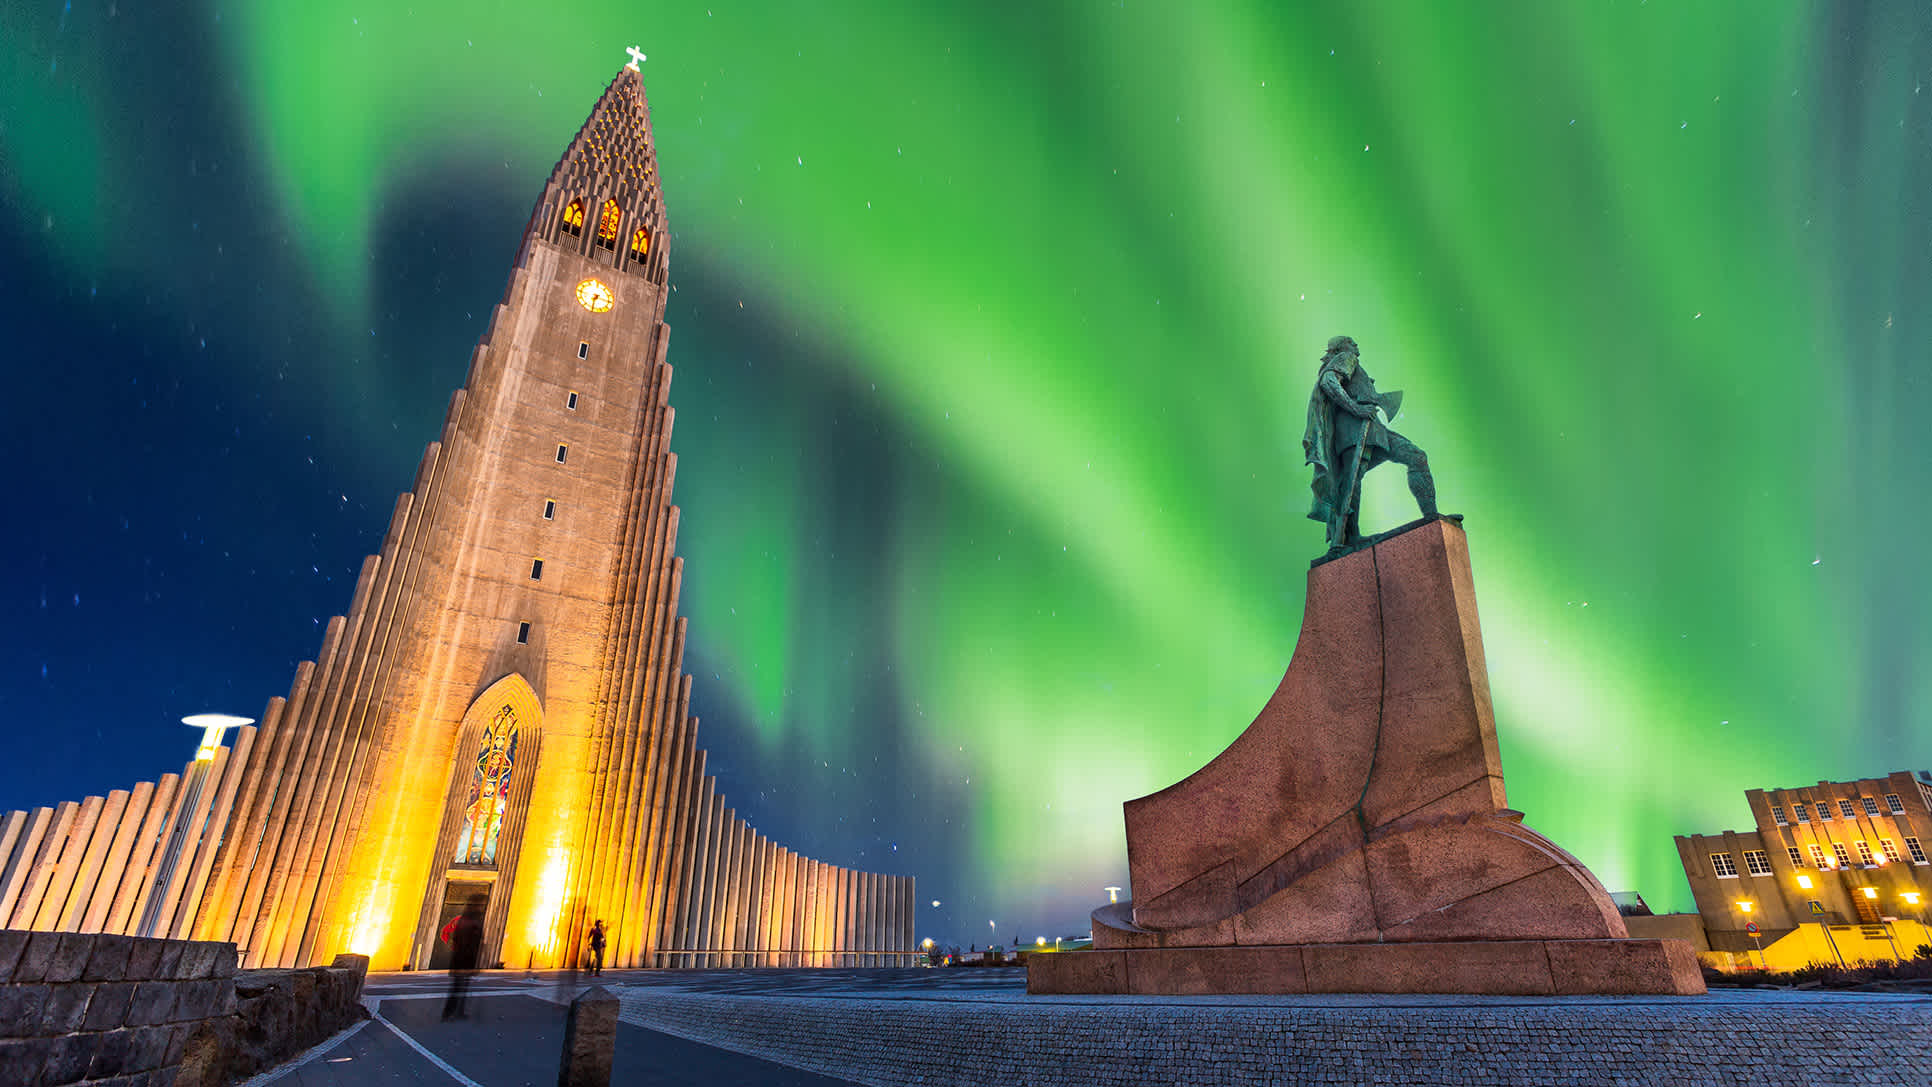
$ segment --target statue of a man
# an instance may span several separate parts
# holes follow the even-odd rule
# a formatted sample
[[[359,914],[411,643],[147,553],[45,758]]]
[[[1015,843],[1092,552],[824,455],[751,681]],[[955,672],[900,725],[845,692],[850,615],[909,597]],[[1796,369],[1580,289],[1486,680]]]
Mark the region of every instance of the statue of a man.
[[[1309,404],[1303,442],[1306,462],[1313,467],[1311,519],[1326,522],[1331,553],[1359,543],[1359,507],[1361,480],[1367,471],[1389,460],[1408,467],[1408,484],[1424,517],[1438,517],[1434,487],[1425,452],[1377,418],[1378,410],[1391,418],[1399,411],[1401,392],[1379,393],[1360,363],[1358,345],[1348,336],[1337,336],[1329,341]]]

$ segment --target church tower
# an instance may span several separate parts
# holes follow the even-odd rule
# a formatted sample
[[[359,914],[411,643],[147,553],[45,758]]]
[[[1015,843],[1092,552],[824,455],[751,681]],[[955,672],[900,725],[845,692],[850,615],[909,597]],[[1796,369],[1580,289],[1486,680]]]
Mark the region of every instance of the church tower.
[[[682,661],[687,622],[677,614],[681,580],[665,316],[669,236],[643,84],[635,60],[610,83],[548,179],[525,230],[507,286],[409,492],[399,498],[379,554],[365,560],[347,615],[329,621],[317,660],[300,665],[287,698],[271,699],[258,730],[240,730],[195,810],[169,812],[164,826],[207,826],[158,888],[141,888],[128,918],[161,917],[153,934],[235,941],[247,967],[323,963],[344,950],[371,955],[373,970],[440,966],[439,930],[476,895],[485,901],[484,963],[545,967],[575,962],[593,919],[605,922],[611,966],[794,965],[875,962],[912,950],[913,881],[823,865],[777,846],[736,817],[705,772]],[[123,882],[153,877],[156,862],[131,858]]]

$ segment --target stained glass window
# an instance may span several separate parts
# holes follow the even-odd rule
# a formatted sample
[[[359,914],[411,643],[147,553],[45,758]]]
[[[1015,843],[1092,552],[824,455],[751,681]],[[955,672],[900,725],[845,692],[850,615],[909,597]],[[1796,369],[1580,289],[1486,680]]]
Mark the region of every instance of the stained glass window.
[[[620,206],[612,199],[606,201],[602,209],[597,234],[597,243],[604,248],[615,248],[621,214]]]
[[[497,842],[505,814],[518,733],[515,712],[506,704],[499,710],[484,733],[475,761],[475,765],[468,791],[462,828],[458,838],[454,861],[460,864],[494,864]]]
[[[581,235],[585,219],[585,212],[581,200],[573,200],[565,209],[562,216],[562,228],[571,235]]]
[[[641,262],[645,260],[647,255],[651,236],[646,228],[640,227],[634,232],[631,242],[629,255],[631,260]]]

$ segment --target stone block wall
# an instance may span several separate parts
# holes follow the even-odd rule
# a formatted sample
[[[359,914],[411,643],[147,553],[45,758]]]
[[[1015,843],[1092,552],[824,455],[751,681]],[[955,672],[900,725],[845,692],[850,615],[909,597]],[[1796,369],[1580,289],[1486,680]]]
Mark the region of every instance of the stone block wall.
[[[152,939],[97,933],[0,930],[0,1083],[25,1086],[88,1083],[171,1083],[192,1033],[208,1019],[236,1012],[236,953],[234,944]]]
[[[174,1087],[208,1087],[239,1082],[297,1055],[367,1015],[360,999],[369,961],[366,956],[340,954],[330,966],[301,969],[242,971],[231,980],[235,1000],[230,1014],[209,1017],[196,1025],[187,1037]]]

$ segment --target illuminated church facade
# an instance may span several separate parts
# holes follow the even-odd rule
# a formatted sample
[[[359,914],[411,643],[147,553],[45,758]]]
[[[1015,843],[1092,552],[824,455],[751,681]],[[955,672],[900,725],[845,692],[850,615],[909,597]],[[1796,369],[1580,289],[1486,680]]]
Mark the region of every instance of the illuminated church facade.
[[[592,920],[604,920],[612,966],[857,965],[897,962],[913,950],[914,881],[816,862],[777,845],[737,817],[706,772],[682,661],[687,622],[677,614],[681,580],[665,316],[668,235],[644,90],[635,61],[610,84],[549,178],[525,232],[507,288],[409,492],[399,497],[379,554],[365,559],[347,614],[329,621],[317,659],[299,665],[290,690],[223,746],[208,744],[184,773],[82,801],[0,817],[0,927],[103,931],[236,942],[248,967],[326,963],[340,951],[367,954],[376,970],[440,966],[438,930],[476,894],[485,897],[485,960],[515,967],[567,966],[582,952]]]

